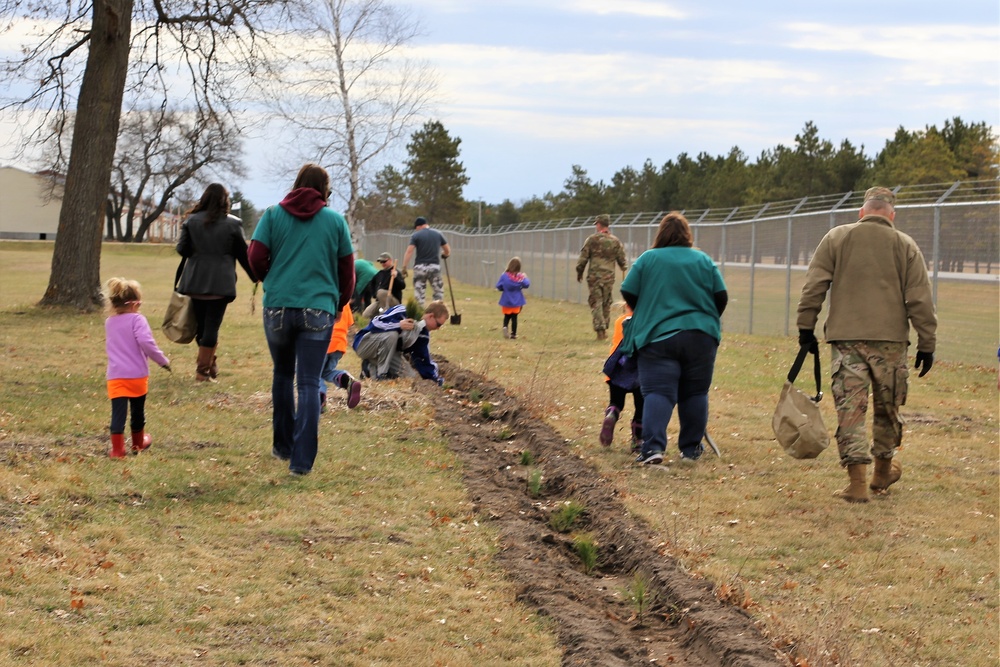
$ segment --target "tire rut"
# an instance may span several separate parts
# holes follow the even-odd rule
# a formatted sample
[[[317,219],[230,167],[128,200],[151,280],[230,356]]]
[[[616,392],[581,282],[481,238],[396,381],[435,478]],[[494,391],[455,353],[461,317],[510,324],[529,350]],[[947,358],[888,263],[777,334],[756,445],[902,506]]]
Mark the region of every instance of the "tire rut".
[[[550,618],[564,648],[563,665],[688,665],[694,667],[787,667],[793,663],[771,646],[744,611],[716,599],[711,583],[690,576],[664,550],[664,544],[646,526],[628,512],[612,485],[587,463],[569,452],[565,439],[543,421],[532,416],[517,399],[507,394],[503,387],[437,357],[451,388],[442,396],[439,389],[417,381],[418,390],[433,394],[436,423],[463,464],[464,480],[476,512],[499,529],[501,544],[496,558],[518,588],[518,599]],[[571,536],[550,528],[551,512],[572,499],[586,508],[573,529],[590,534],[598,546],[598,562],[591,574],[585,573]],[[636,573],[644,574],[656,596],[653,606],[639,622],[625,592]],[[543,485],[535,497],[529,492],[528,467],[522,461],[523,451],[530,451],[534,467],[543,471]]]

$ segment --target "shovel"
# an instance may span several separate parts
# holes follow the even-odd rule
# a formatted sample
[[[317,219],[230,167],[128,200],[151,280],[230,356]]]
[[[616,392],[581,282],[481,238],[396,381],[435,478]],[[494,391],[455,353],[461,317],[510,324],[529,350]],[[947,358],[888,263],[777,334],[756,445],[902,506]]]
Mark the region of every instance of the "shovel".
[[[454,295],[450,277],[450,273],[448,267],[447,257],[442,257],[445,268],[446,275],[448,283],[449,293],[450,294],[453,306],[453,313],[450,317],[450,323],[453,325],[461,325],[461,314],[457,313],[457,307],[455,303]]]
[[[705,441],[719,458],[721,458],[721,452],[713,438],[708,434],[707,430],[706,430],[704,438]]]

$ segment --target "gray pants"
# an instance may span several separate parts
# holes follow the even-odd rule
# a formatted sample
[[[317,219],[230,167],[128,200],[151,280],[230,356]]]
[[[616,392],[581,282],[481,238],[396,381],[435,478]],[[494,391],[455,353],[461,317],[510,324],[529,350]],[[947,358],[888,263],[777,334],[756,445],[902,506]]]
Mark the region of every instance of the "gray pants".
[[[369,370],[375,380],[414,376],[415,372],[404,358],[400,347],[412,343],[416,336],[414,332],[389,331],[367,333],[361,340],[356,351],[362,359],[369,362]],[[402,345],[399,343],[402,336]]]

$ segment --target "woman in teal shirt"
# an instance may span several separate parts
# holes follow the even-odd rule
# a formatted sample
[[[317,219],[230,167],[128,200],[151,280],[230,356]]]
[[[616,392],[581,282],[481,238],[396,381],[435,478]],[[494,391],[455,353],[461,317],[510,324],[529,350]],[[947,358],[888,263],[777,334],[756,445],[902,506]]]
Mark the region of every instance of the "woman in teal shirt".
[[[265,334],[274,365],[272,384],[273,420],[273,457],[288,461],[291,474],[304,475],[310,473],[317,454],[320,405],[320,375],[324,364],[334,322],[353,295],[355,280],[353,249],[347,224],[343,216],[328,208],[329,176],[320,165],[308,164],[301,168],[291,192],[276,206],[267,209],[256,227],[248,253],[251,267],[257,278],[264,282],[263,314]],[[297,410],[294,391],[296,384],[298,393]]]
[[[678,444],[683,461],[700,458],[708,417],[708,392],[711,385],[716,353],[721,336],[720,319],[728,300],[727,290],[720,272],[708,255],[692,247],[693,239],[689,223],[680,212],[670,212],[660,223],[653,246],[637,259],[621,285],[622,296],[635,312],[622,343],[624,353],[637,356],[640,384],[644,402],[642,422],[644,441],[637,463],[661,464],[666,447],[666,429],[675,405],[678,410],[680,429]]]

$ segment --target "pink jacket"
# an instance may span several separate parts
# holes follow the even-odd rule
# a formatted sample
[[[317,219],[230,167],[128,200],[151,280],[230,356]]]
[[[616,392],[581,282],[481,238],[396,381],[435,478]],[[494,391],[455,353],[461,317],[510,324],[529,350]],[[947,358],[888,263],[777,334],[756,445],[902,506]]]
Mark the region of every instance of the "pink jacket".
[[[106,379],[110,380],[115,379],[131,379],[148,377],[149,373],[147,359],[151,359],[160,366],[169,365],[169,360],[156,344],[150,327],[145,317],[138,313],[126,313],[110,316],[105,322],[106,338],[106,349],[108,360]]]

